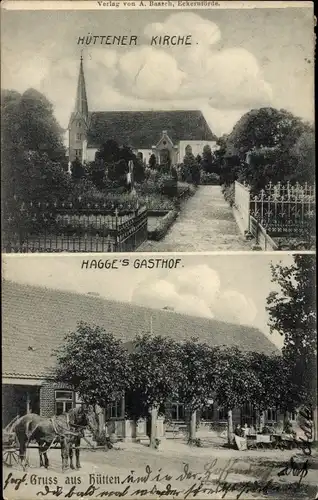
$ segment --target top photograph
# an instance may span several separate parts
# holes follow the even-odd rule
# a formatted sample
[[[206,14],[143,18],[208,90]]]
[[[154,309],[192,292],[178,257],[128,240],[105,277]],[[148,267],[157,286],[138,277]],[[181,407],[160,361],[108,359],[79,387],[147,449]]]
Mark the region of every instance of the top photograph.
[[[314,21],[313,4],[306,2],[281,2],[281,8],[267,2],[244,3],[215,2],[210,9],[179,7],[187,2],[149,2],[129,2],[135,6],[126,10],[117,2],[84,2],[86,7],[63,11],[63,3],[56,2],[54,11],[44,8],[46,2],[33,2],[33,9],[8,1],[2,7],[1,46],[2,251],[6,253],[105,252],[171,252],[314,251],[316,247],[314,96]],[[155,4],[166,4],[166,8],[157,8]]]

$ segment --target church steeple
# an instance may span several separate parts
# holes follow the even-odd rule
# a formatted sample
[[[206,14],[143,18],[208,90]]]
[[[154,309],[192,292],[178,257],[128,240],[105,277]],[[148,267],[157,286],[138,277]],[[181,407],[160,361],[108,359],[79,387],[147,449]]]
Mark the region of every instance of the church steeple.
[[[85,81],[83,63],[83,57],[81,53],[80,66],[78,80],[76,98],[74,112],[77,115],[81,115],[86,122],[88,118],[88,106]]]

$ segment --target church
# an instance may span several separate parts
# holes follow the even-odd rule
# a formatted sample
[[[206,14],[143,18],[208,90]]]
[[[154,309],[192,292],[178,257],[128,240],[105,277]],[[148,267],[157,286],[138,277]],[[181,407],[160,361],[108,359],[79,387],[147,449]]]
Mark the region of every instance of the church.
[[[77,157],[82,163],[94,161],[96,153],[103,143],[110,139],[114,140],[121,146],[129,146],[135,153],[139,153],[147,165],[151,155],[155,154],[158,164],[165,163],[169,157],[172,164],[182,163],[186,147],[190,145],[195,156],[201,154],[205,145],[210,145],[212,151],[217,148],[216,144],[217,138],[213,133],[200,110],[146,111],[89,111],[83,61],[83,57],[81,56],[74,110],[71,114],[68,129],[68,154],[69,166]]]

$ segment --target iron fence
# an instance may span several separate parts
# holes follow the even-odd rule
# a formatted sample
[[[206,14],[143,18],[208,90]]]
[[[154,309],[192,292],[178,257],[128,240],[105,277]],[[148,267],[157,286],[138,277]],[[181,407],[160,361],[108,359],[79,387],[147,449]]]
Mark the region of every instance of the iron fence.
[[[272,236],[280,236],[285,235],[307,237],[315,228],[315,187],[311,186],[298,184],[294,185],[287,183],[284,185],[278,184],[269,186],[250,199],[250,215],[254,217],[266,230]]]
[[[79,202],[71,203],[31,203],[20,203],[12,200],[3,208],[2,250],[8,253],[51,252],[98,252],[135,251],[141,243],[147,239],[147,210],[145,206],[140,207],[136,204],[110,208],[105,204],[96,204]]]
[[[303,186],[298,183],[292,185],[288,182],[274,184],[270,183],[262,190],[254,196],[250,193],[250,188],[246,185],[235,182],[235,205],[245,223],[249,225],[249,231],[251,224],[251,217],[255,219],[266,231],[271,236],[293,236],[308,239],[315,233],[315,211],[316,207],[315,194],[315,186],[311,186],[306,183]]]

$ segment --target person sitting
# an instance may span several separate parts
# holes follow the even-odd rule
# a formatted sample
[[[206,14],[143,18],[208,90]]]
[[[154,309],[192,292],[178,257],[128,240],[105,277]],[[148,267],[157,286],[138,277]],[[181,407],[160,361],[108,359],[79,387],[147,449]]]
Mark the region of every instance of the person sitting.
[[[244,437],[248,436],[250,433],[250,428],[249,428],[247,423],[245,423],[244,426],[243,430],[242,428],[244,435]]]
[[[244,434],[243,429],[242,429],[240,424],[237,424],[234,431],[235,435],[239,437],[244,437]]]

